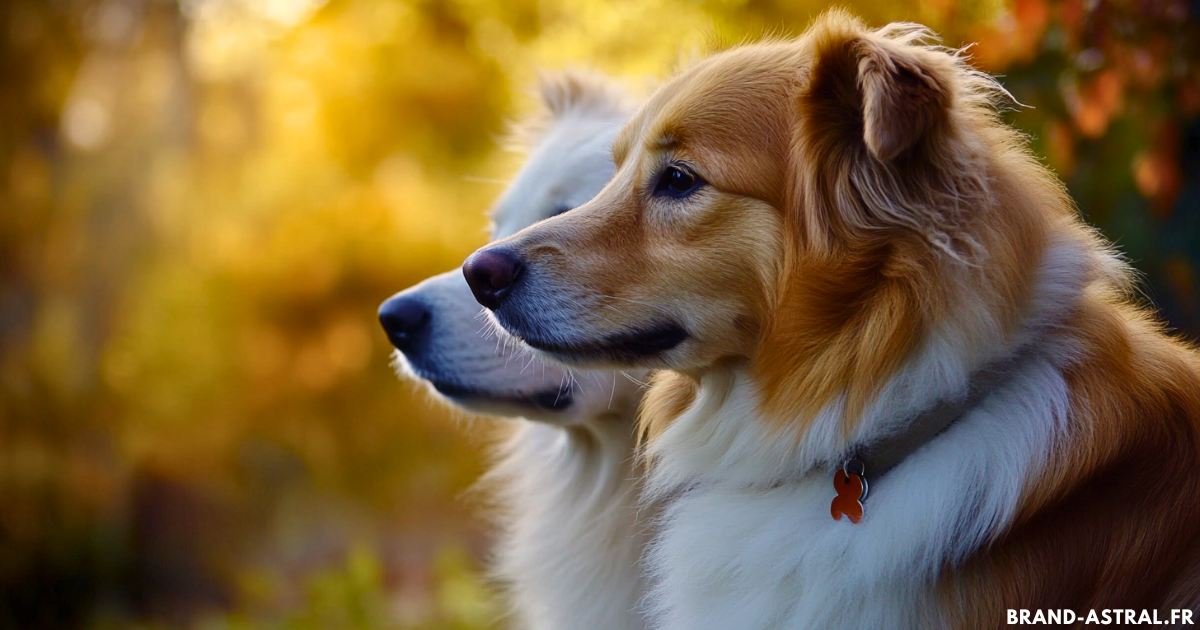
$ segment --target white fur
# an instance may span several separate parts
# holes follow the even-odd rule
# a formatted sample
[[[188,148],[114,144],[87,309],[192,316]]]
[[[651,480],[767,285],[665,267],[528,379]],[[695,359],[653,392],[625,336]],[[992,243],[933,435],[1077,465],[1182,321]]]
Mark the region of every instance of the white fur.
[[[525,422],[499,452],[499,461],[484,483],[497,487],[500,521],[504,529],[502,543],[497,546],[495,572],[511,585],[516,628],[632,628],[645,627],[637,605],[645,590],[638,564],[647,538],[638,516],[638,487],[628,413],[622,417],[601,418],[582,426],[563,428]]]
[[[633,466],[633,421],[641,390],[634,384],[641,371],[628,378],[612,371],[572,370],[542,361],[527,349],[494,336],[458,269],[433,277],[403,293],[421,299],[431,310],[432,342],[416,356],[397,355],[397,366],[403,376],[451,383],[490,395],[446,401],[471,411],[495,415],[525,417],[496,454],[496,462],[482,486],[492,492],[499,531],[492,571],[510,597],[514,627],[553,630],[568,628],[634,629],[646,626],[637,606],[645,591],[639,561],[645,539],[638,507],[639,477]],[[541,131],[527,161],[497,205],[493,218],[495,238],[511,234],[560,210],[580,205],[590,199],[612,176],[611,144],[624,116],[618,105],[598,103],[594,95],[579,107],[557,102],[554,117]],[[535,409],[512,401],[569,382],[574,403],[566,410]]]
[[[1101,265],[1078,243],[1058,242],[1043,255],[1031,310],[1020,333],[1003,343],[993,318],[968,293],[959,312],[903,367],[868,410],[851,444],[866,443],[903,427],[896,426],[940,401],[965,398],[971,374],[985,365],[1016,356],[1006,378],[963,417],[872,484],[862,523],[831,519],[832,472],[850,445],[839,432],[840,403],[824,410],[804,437],[769,432],[759,415],[756,387],[743,365],[720,367],[702,375],[698,400],[651,444],[647,497],[668,503],[647,560],[655,584],[646,606],[660,628],[886,628],[937,625],[930,599],[937,573],[986,545],[1010,524],[1026,485],[1063,435],[1069,395],[1060,368],[1073,358],[1072,348],[1056,341],[1055,330]]]

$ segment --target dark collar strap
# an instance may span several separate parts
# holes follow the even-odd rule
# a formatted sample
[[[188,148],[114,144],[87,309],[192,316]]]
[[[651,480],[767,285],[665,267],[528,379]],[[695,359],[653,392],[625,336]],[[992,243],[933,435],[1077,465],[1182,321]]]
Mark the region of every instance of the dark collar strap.
[[[977,371],[971,378],[966,394],[961,398],[943,401],[914,418],[905,430],[882,438],[852,450],[851,456],[841,464],[844,471],[850,468],[862,468],[860,474],[873,480],[878,480],[923,446],[947,430],[956,422],[981,403],[990,394],[1012,379],[1020,365],[1032,352],[1026,348],[1005,359],[994,362]]]

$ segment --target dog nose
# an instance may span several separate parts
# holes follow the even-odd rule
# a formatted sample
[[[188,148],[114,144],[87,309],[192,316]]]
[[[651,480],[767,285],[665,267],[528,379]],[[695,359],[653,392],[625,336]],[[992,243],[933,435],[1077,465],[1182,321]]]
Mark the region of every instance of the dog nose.
[[[463,273],[477,301],[483,306],[490,309],[496,309],[511,291],[521,274],[523,267],[521,260],[512,251],[501,249],[485,249],[476,252],[467,259],[463,266]]]
[[[401,295],[396,295],[382,303],[378,311],[379,320],[389,340],[397,349],[404,351],[409,347],[428,330],[430,319],[430,310],[424,303],[413,297]]]

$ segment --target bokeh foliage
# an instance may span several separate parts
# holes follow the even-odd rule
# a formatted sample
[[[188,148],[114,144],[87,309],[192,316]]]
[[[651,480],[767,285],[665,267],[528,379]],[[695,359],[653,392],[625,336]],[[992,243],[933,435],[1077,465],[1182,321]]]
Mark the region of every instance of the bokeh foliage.
[[[527,90],[540,67],[589,66],[623,76],[636,92],[700,55],[746,40],[798,34],[824,4],[803,0],[673,1],[481,0],[9,0],[0,6],[0,518],[0,626],[199,622],[214,627],[481,627],[500,613],[478,574],[487,532],[461,495],[481,469],[482,421],[453,418],[413,386],[395,382],[373,312],[380,299],[458,261],[486,239],[485,209],[519,159],[498,148],[506,121],[533,109]],[[1145,293],[1183,334],[1200,335],[1200,49],[1196,3],[1074,0],[846,2],[869,21],[915,20],[940,30],[949,46],[979,42],[972,55],[1025,105],[1009,115],[1070,186],[1085,215],[1121,246],[1146,277]]]

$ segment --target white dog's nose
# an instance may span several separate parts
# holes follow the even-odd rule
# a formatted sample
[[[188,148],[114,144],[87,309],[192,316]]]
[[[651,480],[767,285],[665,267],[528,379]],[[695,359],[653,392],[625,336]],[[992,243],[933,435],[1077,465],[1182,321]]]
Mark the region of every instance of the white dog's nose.
[[[423,302],[414,297],[398,294],[382,303],[378,311],[379,320],[390,341],[397,349],[404,351],[412,346],[415,342],[426,334],[430,326],[430,310]]]

